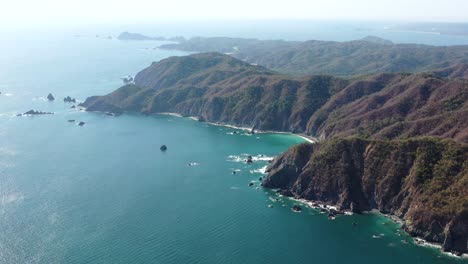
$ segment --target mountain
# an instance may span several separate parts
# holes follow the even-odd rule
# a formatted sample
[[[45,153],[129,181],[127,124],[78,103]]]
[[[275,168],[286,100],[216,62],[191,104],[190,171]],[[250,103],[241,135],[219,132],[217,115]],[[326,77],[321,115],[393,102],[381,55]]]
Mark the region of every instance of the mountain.
[[[260,66],[252,65],[229,56],[217,53],[202,53],[180,57],[172,57],[153,64],[136,75],[134,84],[127,85],[108,95],[88,98],[82,105],[90,111],[107,111],[119,113],[127,111],[146,113],[174,112],[186,116],[195,116],[211,122],[216,122],[265,130],[269,130],[304,133],[324,139],[339,135],[361,134],[361,136],[391,139],[425,135],[441,136],[455,139],[461,142],[468,142],[468,81],[461,79],[452,79],[442,78],[432,74],[378,74],[349,78],[341,78],[323,75],[293,77],[280,74]]]
[[[441,136],[468,143],[468,81],[461,79],[452,79],[442,78],[429,74],[381,74],[371,76],[354,82],[331,98],[317,111],[311,117],[308,121],[306,133],[311,134],[323,139],[339,135],[350,135],[357,134],[362,136],[385,139],[406,138],[423,135]]]
[[[165,40],[165,38],[163,37],[151,37],[147,36],[137,33],[126,32],[122,32],[117,38],[120,40]]]
[[[468,79],[468,64],[459,64],[453,66],[434,71],[434,75],[435,74],[442,77],[453,78],[463,78]]]
[[[387,141],[369,140],[353,137],[338,138],[317,144],[301,144],[290,149],[275,159],[267,169],[269,174],[262,184],[264,187],[279,189],[282,194],[317,202],[338,206],[340,210],[346,209],[358,212],[376,209],[382,213],[394,215],[404,221],[404,229],[411,235],[421,237],[428,241],[442,244],[444,250],[458,253],[467,252],[468,226],[468,147],[449,139],[431,138],[427,137],[415,139]]]
[[[391,72],[410,72],[415,73],[432,71],[451,66],[468,63],[468,46],[433,46],[413,44],[394,44],[390,41],[371,36],[361,40],[342,42],[312,40],[303,42],[295,41],[246,39],[238,38],[204,38],[198,37],[183,41],[178,44],[167,44],[159,47],[165,49],[175,49],[187,51],[206,52],[216,52],[227,53],[246,62],[257,64],[282,73],[299,76],[313,74],[326,74],[346,76]]]
[[[347,85],[347,80],[326,76],[314,76],[299,78],[285,76],[266,69],[260,66],[251,65],[229,56],[217,53],[204,53],[181,57],[172,57],[153,64],[136,75],[134,85],[127,85],[106,96],[89,97],[82,105],[89,111],[109,111],[118,113],[126,111],[148,113],[175,112],[185,116],[198,116],[208,121],[245,126],[250,126],[265,130],[292,131],[300,132],[305,131],[308,117],[325,103],[330,96]]]
[[[384,39],[379,37],[373,36],[368,36],[361,39],[362,41],[366,41],[372,43],[384,45],[393,45],[394,43],[392,41]]]

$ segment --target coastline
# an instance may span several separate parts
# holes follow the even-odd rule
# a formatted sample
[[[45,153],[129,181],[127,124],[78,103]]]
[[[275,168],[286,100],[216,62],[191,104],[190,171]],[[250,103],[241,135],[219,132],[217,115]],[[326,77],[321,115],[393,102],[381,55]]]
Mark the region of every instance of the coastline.
[[[280,197],[284,197],[288,199],[302,204],[311,209],[317,210],[324,209],[328,212],[331,210],[341,211],[345,215],[353,215],[354,213],[349,210],[338,210],[337,206],[321,202],[313,201],[286,196],[280,194],[276,194]],[[438,243],[430,242],[419,237],[410,235],[407,231],[402,228],[403,232],[412,238],[415,245],[439,249],[439,253],[459,259],[468,259],[468,254],[464,253],[460,255],[455,254],[451,252],[442,251],[442,245]],[[274,134],[293,135],[301,138],[310,143],[317,143],[319,139],[303,134],[296,134],[289,132],[254,130],[258,134]],[[372,209],[371,211],[365,211],[361,214],[377,214],[386,218],[390,219],[395,223],[401,226],[404,225],[404,220],[392,214],[384,214],[376,209]],[[202,122],[210,125],[224,127],[246,131],[250,131],[253,129],[249,127],[241,127],[227,124],[210,122]],[[152,113],[155,115],[164,115],[183,118],[187,118],[196,121],[200,120],[196,117],[190,116],[191,117],[184,116],[180,114],[171,112],[163,112],[159,113]],[[263,188],[270,191],[274,191],[274,189]],[[82,109],[86,111],[86,108]]]
[[[442,245],[438,243],[430,242],[426,240],[419,237],[410,235],[407,231],[401,227],[405,224],[404,220],[395,215],[391,214],[384,214],[376,209],[372,209],[371,211],[365,211],[361,214],[376,214],[392,220],[394,223],[398,224],[403,232],[413,239],[414,244],[418,246],[433,248],[438,248],[439,252],[448,256],[453,257],[459,259],[468,259],[468,254],[464,253],[460,255],[457,255],[451,252],[447,252],[442,250]],[[330,210],[337,210],[336,206],[324,203],[323,202],[311,201],[304,199],[297,198],[284,196],[279,194],[280,197],[285,197],[291,200],[302,204],[311,209],[317,210],[324,209],[330,212]],[[345,216],[353,215],[354,213],[349,210],[341,210]],[[274,189],[267,189],[271,191]],[[316,204],[317,206],[312,205]]]
[[[255,133],[258,134],[274,134],[293,135],[299,137],[303,139],[308,142],[313,144],[318,142],[318,139],[315,138],[311,136],[304,134],[297,134],[289,132],[285,132],[268,130],[259,130],[255,129]],[[207,122],[202,122],[204,123],[216,126],[228,127],[229,128],[241,130],[246,131],[250,131],[253,129],[249,127],[240,127],[238,126],[221,123]],[[165,115],[177,117],[188,118],[195,121],[199,121],[200,120],[196,117],[192,116],[188,117],[185,117],[177,113],[169,112],[163,112],[159,113],[155,113],[155,114],[160,115]]]

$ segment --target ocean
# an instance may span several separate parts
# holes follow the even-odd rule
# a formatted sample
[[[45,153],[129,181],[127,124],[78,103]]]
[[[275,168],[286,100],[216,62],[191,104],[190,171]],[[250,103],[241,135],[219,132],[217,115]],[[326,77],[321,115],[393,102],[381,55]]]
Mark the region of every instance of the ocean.
[[[403,264],[462,263],[460,259],[441,253],[435,248],[418,246],[391,220],[377,214],[342,216],[332,221],[316,210],[306,208],[300,213],[291,212],[291,207],[298,203],[259,186],[262,171],[270,159],[294,145],[305,141],[294,135],[270,134],[247,135],[244,131],[197,122],[190,119],[164,115],[146,116],[127,114],[117,117],[79,111],[61,100],[67,95],[82,101],[88,96],[108,93],[121,85],[120,77],[134,74],[152,62],[171,56],[180,56],[188,53],[153,49],[163,42],[151,41],[121,41],[105,38],[128,28],[89,28],[73,31],[49,32],[18,32],[1,34],[0,42],[0,263],[270,263],[399,263]],[[310,28],[305,27],[284,35],[264,30],[261,38],[276,37],[296,39]],[[467,38],[438,36],[438,43],[468,44]],[[15,116],[31,109],[55,113],[39,116]],[[240,29],[233,26],[225,35],[245,37],[256,32],[239,33]],[[412,33],[411,37],[427,44],[434,36]],[[188,30],[171,33],[167,28],[163,35],[188,35]],[[250,166],[242,161],[251,154],[255,161]],[[218,33],[210,28],[189,34]],[[332,39],[332,34],[317,30],[317,35]],[[44,99],[50,92],[57,98],[52,103]],[[165,153],[158,149],[163,143],[169,148]],[[150,33],[148,27],[142,27],[140,32]],[[336,34],[336,40],[343,38],[343,34]],[[85,122],[84,127],[76,124],[81,121]],[[394,38],[404,39],[404,34]]]

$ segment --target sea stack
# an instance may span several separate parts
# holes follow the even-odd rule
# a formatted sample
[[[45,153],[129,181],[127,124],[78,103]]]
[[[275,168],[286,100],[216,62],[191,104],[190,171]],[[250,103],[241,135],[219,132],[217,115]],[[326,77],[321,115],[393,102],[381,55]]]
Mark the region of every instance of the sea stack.
[[[76,103],[76,99],[74,98],[70,98],[72,97],[68,96],[63,99],[65,103],[66,102]]]
[[[162,145],[160,148],[160,150],[164,152],[165,151],[167,150],[167,146],[166,145]]]
[[[50,93],[49,93],[47,97],[48,100],[51,101],[55,100],[54,96]]]

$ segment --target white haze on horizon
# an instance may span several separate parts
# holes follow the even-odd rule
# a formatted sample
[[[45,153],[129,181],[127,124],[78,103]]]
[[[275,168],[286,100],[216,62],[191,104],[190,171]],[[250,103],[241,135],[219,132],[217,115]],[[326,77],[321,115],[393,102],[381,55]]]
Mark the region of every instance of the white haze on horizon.
[[[171,0],[167,1],[143,0],[11,0],[2,0],[0,12],[0,29],[55,27],[61,27],[100,24],[142,23],[164,21],[219,20],[272,19],[344,20],[384,21],[468,22],[468,0],[290,0],[286,1],[270,0],[238,0],[234,1],[212,0]]]

